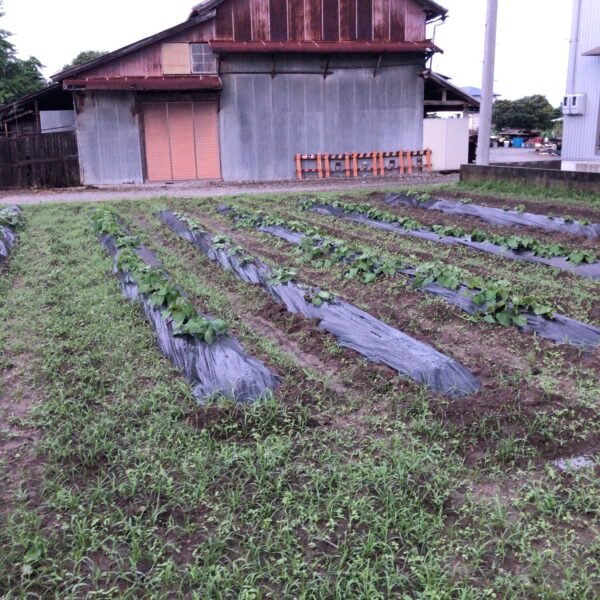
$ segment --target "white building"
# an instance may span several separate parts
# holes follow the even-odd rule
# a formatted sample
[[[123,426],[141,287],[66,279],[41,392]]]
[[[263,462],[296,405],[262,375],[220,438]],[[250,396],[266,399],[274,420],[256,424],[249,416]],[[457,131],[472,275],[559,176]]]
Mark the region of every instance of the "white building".
[[[469,111],[468,115],[469,121],[469,129],[472,131],[478,131],[480,124],[480,114],[479,109],[475,111]],[[461,88],[462,91],[469,95],[480,103],[482,98],[482,90],[479,88],[471,86]],[[493,99],[495,100],[500,97],[500,94],[494,93]]]
[[[568,81],[566,94],[563,100],[564,128],[564,135],[562,157],[562,170],[593,172],[600,172],[600,0],[574,0]]]

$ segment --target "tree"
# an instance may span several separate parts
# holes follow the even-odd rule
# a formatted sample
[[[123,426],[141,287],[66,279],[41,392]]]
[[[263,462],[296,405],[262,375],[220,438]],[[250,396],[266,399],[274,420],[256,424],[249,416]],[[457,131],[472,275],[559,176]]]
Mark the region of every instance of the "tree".
[[[88,50],[81,52],[75,57],[71,63],[67,64],[63,67],[63,70],[76,66],[81,65],[96,59],[108,53],[105,51]]]
[[[495,103],[493,115],[493,122],[497,129],[522,129],[530,131],[543,131],[551,128],[553,119],[560,117],[560,110],[553,107],[544,95],[534,95],[512,101],[508,100],[500,100]]]
[[[9,41],[10,33],[0,28],[0,105],[8,103],[20,97],[39,90],[48,85],[41,71],[43,66],[38,59],[31,57],[24,60],[18,58],[15,46]],[[4,16],[3,7],[3,0],[0,0],[0,18]]]

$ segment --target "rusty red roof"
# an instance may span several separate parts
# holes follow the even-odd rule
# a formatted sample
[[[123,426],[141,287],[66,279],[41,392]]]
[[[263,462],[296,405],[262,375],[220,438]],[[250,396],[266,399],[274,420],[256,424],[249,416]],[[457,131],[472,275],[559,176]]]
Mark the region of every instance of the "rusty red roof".
[[[214,76],[188,75],[190,76],[166,76],[144,77],[129,76],[115,77],[86,77],[67,79],[63,80],[63,89],[72,91],[81,90],[140,90],[145,91],[178,90],[186,91],[193,90],[218,90],[222,88],[222,83],[220,77]]]
[[[216,52],[234,52],[238,53],[251,52],[263,53],[284,52],[319,53],[362,53],[376,53],[380,54],[394,52],[425,52],[429,51],[442,52],[433,42],[428,40],[420,42],[394,42],[350,41],[337,42],[315,41],[264,41],[240,42],[225,40],[211,40],[208,45]]]

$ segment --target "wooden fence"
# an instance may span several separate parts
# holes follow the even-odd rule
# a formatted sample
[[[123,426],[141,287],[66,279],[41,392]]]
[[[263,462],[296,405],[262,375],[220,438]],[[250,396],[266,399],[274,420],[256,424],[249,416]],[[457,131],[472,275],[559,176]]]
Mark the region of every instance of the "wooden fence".
[[[30,134],[7,137],[0,137],[0,188],[6,188],[71,187],[80,185],[80,176],[76,134],[72,132],[59,132],[61,133]]]

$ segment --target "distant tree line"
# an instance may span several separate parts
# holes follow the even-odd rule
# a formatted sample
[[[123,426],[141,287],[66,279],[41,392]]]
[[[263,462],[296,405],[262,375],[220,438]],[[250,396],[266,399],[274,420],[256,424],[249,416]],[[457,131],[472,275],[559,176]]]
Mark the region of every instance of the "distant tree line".
[[[79,53],[74,59],[71,63],[64,65],[63,70],[76,66],[81,65],[96,59],[108,53],[106,51],[102,51],[88,50]]]
[[[494,105],[493,118],[493,122],[498,130],[507,129],[521,129],[529,131],[538,131],[542,132],[552,129],[554,120],[562,116],[560,108],[554,108],[544,95],[534,95],[515,100],[498,100]]]
[[[9,40],[10,32],[0,28],[0,104],[8,103],[22,96],[39,90],[47,84],[42,72],[43,65],[36,57],[25,59],[18,58],[16,48]],[[4,16],[3,7],[3,0],[0,0],[0,18]]]
[[[9,103],[21,97],[44,88],[49,83],[42,73],[43,65],[37,58],[33,57],[22,59],[18,57],[16,48],[9,39],[12,34],[4,29],[0,28],[0,105]],[[78,54],[73,61],[64,67],[64,69],[91,61],[107,53],[102,51],[87,50]],[[6,16],[3,10],[3,0],[0,0],[0,18]]]

